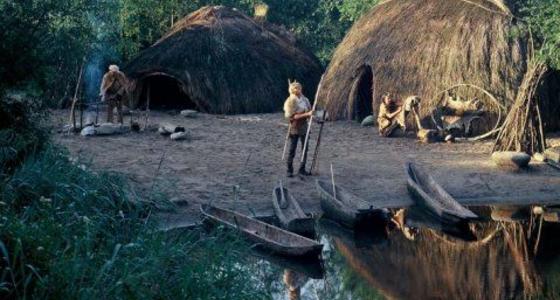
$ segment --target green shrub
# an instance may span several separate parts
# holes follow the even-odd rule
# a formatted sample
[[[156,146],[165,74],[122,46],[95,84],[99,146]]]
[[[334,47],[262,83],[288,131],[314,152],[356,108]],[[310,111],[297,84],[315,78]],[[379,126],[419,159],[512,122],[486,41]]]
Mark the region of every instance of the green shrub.
[[[53,146],[29,156],[11,175],[4,178],[0,184],[0,255],[3,259],[0,263],[0,298],[94,299],[137,298],[143,299],[166,298],[209,299],[261,299],[267,297],[259,293],[258,284],[246,262],[245,243],[220,230],[208,235],[200,230],[168,233],[158,231],[152,217],[157,205],[165,205],[160,198],[147,202],[138,198],[123,179],[117,175],[108,173],[95,174],[85,166],[70,160],[65,152]]]
[[[45,117],[43,102],[37,99],[11,93],[4,96],[0,91],[0,175],[9,173],[30,153],[40,150],[42,146],[48,142],[48,136],[47,132],[42,125],[42,121]]]

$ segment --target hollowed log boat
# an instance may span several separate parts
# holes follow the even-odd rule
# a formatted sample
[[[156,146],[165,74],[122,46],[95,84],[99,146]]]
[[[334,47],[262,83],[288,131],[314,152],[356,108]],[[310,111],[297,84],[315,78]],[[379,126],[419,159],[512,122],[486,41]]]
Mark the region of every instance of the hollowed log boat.
[[[315,236],[315,220],[304,212],[296,199],[290,193],[288,189],[280,185],[274,188],[272,195],[273,208],[282,228],[305,236]]]
[[[373,204],[368,202],[348,191],[338,186],[334,186],[330,183],[322,180],[316,180],[316,186],[320,199],[321,207],[326,217],[340,223],[345,226],[352,228],[368,223],[368,221],[381,224],[386,224],[389,219],[389,213],[387,209],[381,207],[377,207]]]
[[[461,225],[480,218],[470,210],[464,207],[459,203],[436,182],[433,177],[413,163],[408,161],[405,166],[407,178],[407,185],[409,193],[415,201],[418,206],[424,208],[427,212],[438,220],[443,226],[450,225],[462,227],[466,227]]]
[[[207,222],[220,223],[237,230],[249,240],[255,243],[259,246],[268,250],[275,254],[289,256],[317,256],[321,253],[323,245],[313,240],[293,233],[280,228],[227,209],[224,209],[209,205],[201,205],[201,212]]]

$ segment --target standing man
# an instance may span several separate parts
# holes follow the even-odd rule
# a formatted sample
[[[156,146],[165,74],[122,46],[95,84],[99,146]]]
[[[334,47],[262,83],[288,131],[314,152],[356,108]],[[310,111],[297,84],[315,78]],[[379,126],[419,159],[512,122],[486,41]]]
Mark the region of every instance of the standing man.
[[[289,151],[287,161],[287,177],[293,177],[293,162],[297,148],[298,140],[301,141],[303,159],[299,167],[298,173],[305,176],[312,175],[305,170],[305,166],[307,157],[307,151],[303,152],[306,137],[308,120],[312,115],[312,108],[310,102],[302,93],[302,86],[299,82],[295,81],[289,84],[289,91],[290,95],[284,103],[284,111],[285,117],[289,122]]]
[[[107,102],[108,107],[107,116],[107,122],[113,123],[113,112],[115,107],[117,108],[118,118],[118,122],[122,124],[123,122],[122,108],[127,88],[127,79],[124,73],[120,71],[118,65],[109,65],[109,71],[104,75],[100,91],[100,95],[102,98],[102,102]]]

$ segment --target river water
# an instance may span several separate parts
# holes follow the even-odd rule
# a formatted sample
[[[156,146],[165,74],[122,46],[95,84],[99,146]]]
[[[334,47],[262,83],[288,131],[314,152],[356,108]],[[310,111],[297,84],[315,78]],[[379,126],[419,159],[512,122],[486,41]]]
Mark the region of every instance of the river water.
[[[524,299],[528,298],[551,299],[560,299],[560,245],[559,224],[542,222],[538,218],[520,222],[490,221],[471,225],[478,240],[468,242],[433,229],[421,228],[413,235],[405,234],[400,230],[393,230],[380,235],[364,232],[356,232],[342,227],[331,221],[320,220],[317,239],[324,244],[322,258],[315,260],[296,261],[267,256],[255,259],[260,268],[259,277],[276,299]]]

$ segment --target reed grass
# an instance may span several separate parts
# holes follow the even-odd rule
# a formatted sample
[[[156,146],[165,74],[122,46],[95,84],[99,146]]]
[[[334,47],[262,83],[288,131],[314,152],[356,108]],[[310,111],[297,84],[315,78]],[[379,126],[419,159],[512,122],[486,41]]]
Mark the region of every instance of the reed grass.
[[[152,217],[157,210],[174,207],[156,187],[151,195],[140,197],[121,175],[108,172],[95,172],[81,159],[72,159],[66,151],[49,143],[48,133],[33,117],[34,111],[20,101],[8,101],[0,98],[0,116],[8,116],[0,121],[0,299],[176,299],[270,299],[265,290],[257,288],[262,285],[253,275],[252,266],[247,260],[247,244],[236,235],[219,229],[209,232],[198,229],[187,231],[159,232]]]

